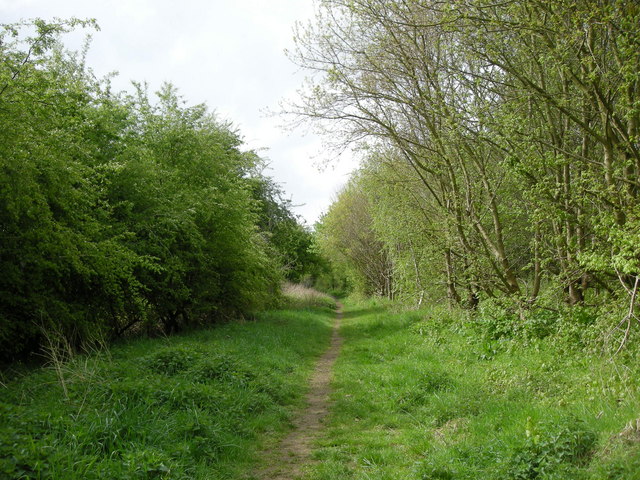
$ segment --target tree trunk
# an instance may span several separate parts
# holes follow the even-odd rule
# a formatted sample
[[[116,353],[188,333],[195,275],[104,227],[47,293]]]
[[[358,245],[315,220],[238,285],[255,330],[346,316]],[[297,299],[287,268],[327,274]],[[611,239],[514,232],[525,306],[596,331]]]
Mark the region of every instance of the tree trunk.
[[[444,253],[445,253],[445,261],[447,277],[447,295],[449,302],[450,306],[460,305],[461,299],[457,291],[455,283],[455,278],[453,266],[452,261],[451,249],[447,248]]]

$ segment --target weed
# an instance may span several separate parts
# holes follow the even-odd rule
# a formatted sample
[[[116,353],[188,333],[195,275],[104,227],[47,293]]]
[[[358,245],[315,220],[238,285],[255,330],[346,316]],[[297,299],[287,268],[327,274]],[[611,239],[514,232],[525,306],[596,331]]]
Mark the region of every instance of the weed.
[[[591,457],[598,436],[578,419],[570,417],[559,422],[550,422],[537,425],[529,418],[527,422],[525,442],[516,449],[510,463],[509,476],[515,480],[531,480],[539,478],[559,478],[570,473],[572,465],[585,465]]]
[[[43,355],[47,361],[47,363],[54,371],[64,394],[65,399],[68,399],[68,395],[67,382],[65,372],[67,363],[70,362],[74,355],[73,349],[65,334],[60,329],[40,327],[41,334],[44,338],[43,349]]]

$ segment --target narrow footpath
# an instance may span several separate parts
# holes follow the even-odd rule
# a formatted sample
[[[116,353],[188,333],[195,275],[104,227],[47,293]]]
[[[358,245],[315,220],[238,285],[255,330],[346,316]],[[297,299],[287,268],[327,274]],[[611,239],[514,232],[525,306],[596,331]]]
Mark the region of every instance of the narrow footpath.
[[[255,478],[266,480],[295,480],[303,473],[303,467],[311,463],[312,443],[323,426],[323,421],[329,410],[330,385],[332,368],[339,354],[342,343],[342,338],[339,333],[339,329],[342,317],[342,306],[339,302],[329,348],[319,359],[312,374],[310,382],[310,388],[305,400],[307,407],[293,420],[294,428],[290,434],[283,439],[273,452],[268,452],[265,458],[269,459],[269,465],[258,471]]]

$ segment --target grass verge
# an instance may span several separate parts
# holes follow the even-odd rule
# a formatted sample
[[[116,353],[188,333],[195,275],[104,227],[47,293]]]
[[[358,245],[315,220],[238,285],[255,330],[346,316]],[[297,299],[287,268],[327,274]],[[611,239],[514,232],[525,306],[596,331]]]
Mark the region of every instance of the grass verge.
[[[229,324],[163,339],[138,340],[113,347],[110,351],[73,359],[56,373],[64,376],[65,395],[53,369],[41,369],[17,376],[6,373],[0,391],[0,478],[25,479],[148,479],[230,479],[241,478],[250,469],[262,441],[287,431],[292,413],[300,405],[315,359],[327,348],[334,312],[326,307],[321,309],[283,310],[259,314],[257,321]]]
[[[392,314],[385,304],[373,302],[358,304],[346,302],[342,330],[345,340],[342,353],[336,364],[334,403],[327,430],[320,440],[315,455],[318,461],[305,476],[306,480],[515,479],[610,479],[629,480],[640,479],[640,381],[640,363],[636,357],[615,360],[570,348],[565,340],[551,336],[526,342],[507,338],[489,342],[482,334],[484,327],[443,309],[434,309]]]

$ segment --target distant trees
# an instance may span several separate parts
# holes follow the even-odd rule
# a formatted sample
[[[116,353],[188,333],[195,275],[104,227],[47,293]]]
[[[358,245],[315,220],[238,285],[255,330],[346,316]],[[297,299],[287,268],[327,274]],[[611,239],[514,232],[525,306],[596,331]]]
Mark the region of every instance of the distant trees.
[[[187,106],[173,87],[167,84],[152,98],[142,84],[131,94],[112,92],[108,80],[98,80],[84,66],[82,54],[65,52],[58,40],[59,34],[89,23],[77,21],[47,23],[39,20],[29,24],[4,26],[0,34],[0,287],[0,354],[2,361],[38,348],[42,329],[56,329],[77,346],[103,333],[112,336],[161,324],[167,333],[188,324],[212,321],[230,315],[248,313],[269,305],[276,298],[283,275],[298,279],[314,260],[307,257],[309,234],[278,195],[272,181],[257,173],[258,156],[241,150],[242,141],[229,125],[219,122],[203,105]]]
[[[340,192],[337,199],[318,225],[317,234],[321,252],[344,271],[351,284],[358,291],[367,295],[377,295],[391,298],[394,293],[392,267],[388,253],[382,241],[377,238],[373,229],[373,220],[370,201],[357,179],[354,179]]]
[[[637,290],[639,276],[638,221],[640,80],[640,9],[635,1],[488,2],[483,0],[409,1],[363,0],[322,0],[315,23],[297,33],[298,48],[290,55],[299,65],[315,73],[301,104],[290,109],[295,113],[319,122],[335,142],[365,145],[368,168],[361,175],[375,180],[364,182],[368,197],[374,198],[373,229],[393,260],[398,289],[419,301],[425,291],[425,275],[438,271],[436,285],[453,301],[474,307],[480,298],[506,295],[526,305],[537,300],[543,284],[551,287],[572,304],[584,303],[586,292]]]

